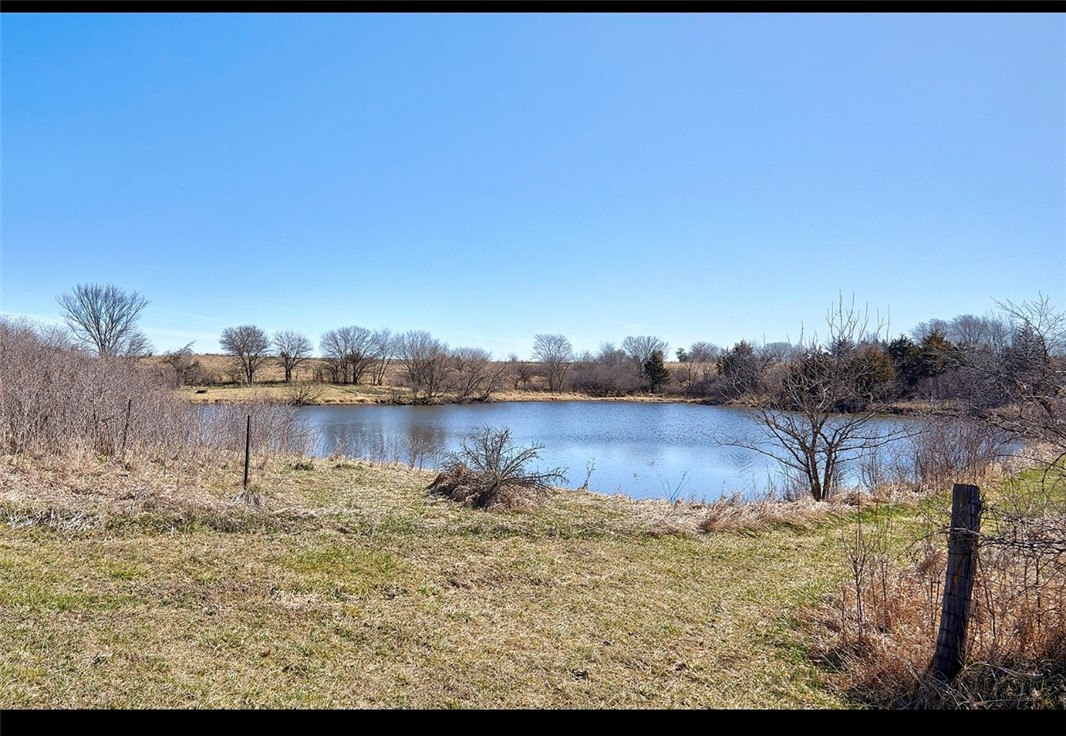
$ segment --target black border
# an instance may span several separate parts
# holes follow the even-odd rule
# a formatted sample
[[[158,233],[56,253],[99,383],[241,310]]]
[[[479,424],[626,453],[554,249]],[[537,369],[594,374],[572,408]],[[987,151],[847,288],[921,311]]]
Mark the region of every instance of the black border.
[[[292,736],[326,736],[349,734],[390,736],[452,734],[468,736],[510,734],[536,736],[593,736],[597,733],[647,736],[695,734],[719,736],[794,736],[801,734],[856,736],[942,736],[955,733],[970,736],[1060,736],[1066,732],[1066,710],[679,710],[382,710],[0,710],[0,731],[6,736],[81,736],[85,734],[131,735],[170,734],[177,736],[233,736],[237,734]]]

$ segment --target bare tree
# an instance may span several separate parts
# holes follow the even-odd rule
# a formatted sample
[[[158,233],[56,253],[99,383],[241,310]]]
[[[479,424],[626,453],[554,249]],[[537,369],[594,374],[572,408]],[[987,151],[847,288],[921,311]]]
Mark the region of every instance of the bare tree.
[[[371,346],[375,361],[373,368],[373,381],[375,385],[383,385],[390,365],[396,351],[396,338],[387,327],[374,332],[371,337]]]
[[[429,402],[440,397],[447,389],[448,361],[448,349],[446,345],[432,337],[429,332],[422,330],[412,330],[398,336],[396,350],[397,358],[403,362],[403,377],[411,389],[416,402]]]
[[[1012,332],[1011,342],[1003,352],[997,373],[999,389],[1008,399],[1008,405],[998,411],[985,413],[986,418],[1026,440],[1047,443],[1057,455],[1057,459],[1048,464],[1049,468],[1059,467],[1066,454],[1066,312],[1054,308],[1048,297],[1042,296],[1036,300],[1017,303],[1007,301],[1000,305],[1010,320]]]
[[[910,331],[910,335],[915,341],[920,343],[932,335],[938,334],[942,336],[946,336],[950,329],[950,325],[946,320],[935,318],[921,322]]]
[[[244,325],[223,329],[220,338],[220,345],[224,353],[235,358],[245,383],[250,384],[254,381],[254,376],[256,372],[270,356],[269,352],[271,343],[267,333],[261,328],[251,325]]]
[[[625,351],[617,348],[613,342],[601,342],[595,360],[602,365],[615,366],[623,364],[626,360],[627,356]]]
[[[700,341],[692,344],[687,352],[688,360],[694,363],[714,363],[722,352],[722,348],[714,343]]]
[[[362,377],[376,361],[374,335],[369,329],[353,325],[329,331],[323,335],[320,341],[320,349],[333,368],[334,381],[338,383],[347,383],[358,384]]]
[[[71,291],[56,298],[62,308],[65,321],[77,340],[93,348],[100,357],[117,356],[138,356],[150,353],[151,349],[146,337],[136,327],[136,323],[149,301],[137,292],[126,292],[113,285],[79,284]]]
[[[904,436],[904,430],[887,429],[877,422],[876,401],[886,386],[877,361],[871,361],[867,352],[858,350],[855,345],[861,336],[867,335],[868,313],[844,304],[842,297],[838,304],[827,312],[828,336],[822,343],[816,337],[800,342],[797,354],[790,359],[781,380],[767,391],[746,396],[746,403],[765,432],[752,440],[719,439],[722,444],[746,447],[773,458],[802,481],[815,501],[827,500],[838,487],[844,465],[881,446]]]
[[[507,366],[493,363],[490,352],[483,349],[470,347],[459,347],[451,350],[449,358],[450,366],[450,387],[455,396],[455,401],[461,403],[472,401],[487,401],[493,392],[499,389],[502,375]]]
[[[569,340],[560,334],[537,334],[534,339],[533,356],[543,364],[550,391],[554,393],[561,391],[567,373],[573,360],[573,349]]]
[[[1002,350],[1009,344],[1011,331],[1008,321],[996,315],[990,314],[980,317],[970,314],[964,314],[953,318],[948,324],[946,337],[955,344],[968,350],[983,349],[994,351]]]
[[[788,342],[773,342],[766,343],[756,348],[755,353],[761,364],[764,369],[775,363],[785,363],[791,358],[795,357],[802,351],[795,346]]]
[[[536,374],[536,369],[534,365],[527,361],[521,361],[516,353],[512,353],[508,356],[507,365],[510,376],[513,381],[513,387],[516,390],[528,388],[528,383]]]
[[[282,365],[284,372],[284,379],[286,383],[291,383],[293,371],[310,357],[312,352],[312,343],[305,335],[291,330],[275,332],[272,343],[277,356]]]
[[[192,348],[193,342],[189,342],[181,348],[165,353],[163,357],[163,363],[171,368],[174,372],[176,385],[179,387],[186,385],[187,380],[200,366],[199,362],[194,360]]]
[[[675,374],[679,384],[686,393],[698,395],[706,392],[717,373],[717,361],[723,352],[721,347],[709,342],[695,342],[686,350],[682,348],[678,349],[679,366]]]
[[[632,362],[638,373],[642,372],[645,365],[655,351],[660,351],[664,357],[668,352],[668,343],[660,338],[652,336],[628,336],[622,342],[621,349]]]

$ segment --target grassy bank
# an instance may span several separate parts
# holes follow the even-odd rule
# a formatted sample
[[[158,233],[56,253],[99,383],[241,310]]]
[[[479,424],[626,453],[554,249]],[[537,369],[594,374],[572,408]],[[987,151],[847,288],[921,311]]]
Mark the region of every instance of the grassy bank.
[[[803,656],[804,636],[793,616],[835,586],[844,573],[838,522],[831,519],[800,528],[783,525],[752,534],[700,534],[701,509],[562,491],[533,513],[486,513],[425,495],[429,474],[407,468],[323,461],[267,461],[253,473],[262,508],[231,500],[239,485],[240,465],[165,468],[156,464],[125,468],[89,459],[90,467],[5,462],[0,531],[0,614],[7,644],[0,651],[0,702],[12,708],[358,708],[846,708],[849,704],[827,689],[818,670]]]

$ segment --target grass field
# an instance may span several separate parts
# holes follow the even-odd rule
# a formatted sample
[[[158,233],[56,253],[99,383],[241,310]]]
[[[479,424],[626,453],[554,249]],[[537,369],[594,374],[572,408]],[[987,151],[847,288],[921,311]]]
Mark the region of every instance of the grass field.
[[[254,460],[248,492],[242,492],[242,458],[205,450],[166,461],[110,458],[3,456],[0,468],[0,707],[7,711],[271,709],[275,710],[422,709],[577,711],[864,711],[904,692],[933,653],[942,558],[923,573],[911,567],[913,547],[946,523],[950,501],[944,494],[861,503],[673,504],[559,489],[531,511],[483,511],[427,494],[431,472],[339,458],[273,457]],[[973,667],[975,687],[957,707],[997,708],[989,693],[1016,707],[1061,711],[1066,705],[1066,676],[1061,663],[1014,660],[1018,664]],[[1044,567],[1045,584],[1011,589],[992,619],[1008,642],[1019,631],[1057,657],[1065,600],[1061,574]],[[869,567],[862,577],[869,638],[841,646],[840,632],[852,625],[855,601],[847,602],[858,560]],[[941,733],[946,724],[933,718],[903,727],[893,733]],[[947,723],[977,734],[1002,721],[985,717]],[[1039,473],[1019,475],[1026,499],[1043,483]],[[1024,733],[1059,733],[1056,721],[1041,720]],[[1047,488],[1061,509],[1063,487]],[[1044,635],[1032,628],[1033,616],[1044,619]]]
[[[252,474],[263,508],[231,500],[241,484],[237,460],[226,465],[164,468],[154,463],[129,469],[101,462],[88,473],[9,461],[4,467],[0,551],[0,613],[7,643],[0,651],[0,703],[19,708],[846,708],[803,654],[805,636],[792,615],[832,589],[845,573],[834,516],[802,528],[782,526],[755,533],[700,533],[701,509],[562,491],[533,513],[483,512],[424,494],[431,475],[409,468],[329,461],[268,460]]]

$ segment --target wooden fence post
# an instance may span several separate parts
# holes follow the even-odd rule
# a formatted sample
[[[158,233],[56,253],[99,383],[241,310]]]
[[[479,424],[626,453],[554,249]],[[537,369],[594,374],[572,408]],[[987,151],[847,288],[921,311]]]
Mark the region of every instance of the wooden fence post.
[[[125,416],[120,459],[124,461],[125,457],[128,438],[128,434],[131,416],[132,406],[132,398],[129,398],[128,401]]]
[[[978,486],[957,483],[953,485],[952,513],[947,565],[939,632],[931,670],[934,678],[949,682],[957,676],[963,665],[975,570],[982,507]]]
[[[246,437],[244,465],[243,488],[246,490],[248,486],[249,474],[250,444],[251,414],[247,415]]]

